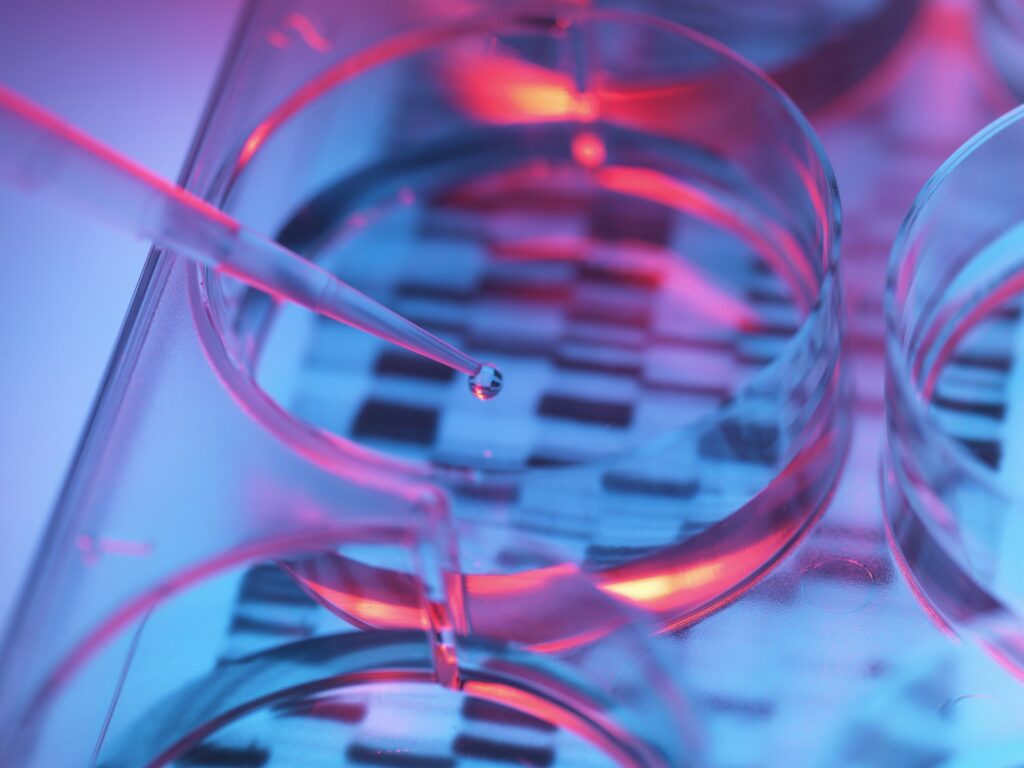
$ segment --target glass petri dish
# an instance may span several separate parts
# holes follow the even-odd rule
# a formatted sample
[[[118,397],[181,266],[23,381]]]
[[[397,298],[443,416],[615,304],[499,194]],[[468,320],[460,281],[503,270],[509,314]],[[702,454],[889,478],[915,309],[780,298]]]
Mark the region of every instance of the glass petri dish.
[[[226,160],[209,196],[230,211],[449,341],[503,368],[506,384],[501,396],[484,404],[470,397],[463,379],[368,337],[272,301],[218,275],[198,271],[193,296],[197,324],[209,358],[238,403],[303,457],[352,478],[379,472],[433,485],[442,492],[458,525],[473,529],[472,587],[484,590],[509,571],[503,540],[511,530],[543,535],[570,554],[570,562],[596,574],[604,590],[655,613],[664,627],[686,624],[740,594],[784,554],[827,503],[847,444],[838,265],[838,201],[830,168],[807,124],[786,96],[732,54],[692,32],[662,20],[616,12],[575,10],[560,15],[500,13],[419,29],[337,62],[296,91],[258,125]]]
[[[1002,190],[1012,188],[1020,158],[1024,156],[1024,110],[1018,109],[991,124],[954,154],[925,186],[904,224],[892,254],[887,291],[887,438],[883,477],[887,521],[897,555],[926,606],[941,623],[977,638],[1011,668],[1024,669],[1024,644],[1020,642],[1024,605],[1024,572],[1018,555],[1024,533],[1019,472],[1020,365],[1021,335],[1021,239],[1024,234],[1024,202]]]
[[[125,606],[65,655],[59,652],[69,632],[59,622],[40,628],[36,658],[49,660],[49,682],[30,694],[18,717],[0,727],[0,752],[10,765],[179,766],[355,765],[446,766],[469,763],[483,765],[689,766],[698,764],[700,730],[677,673],[664,664],[641,617],[600,591],[583,573],[564,574],[551,594],[572,594],[576,618],[596,630],[585,644],[531,644],[489,635],[476,626],[476,607],[462,608],[452,561],[444,560],[437,524],[424,518],[383,526],[368,520],[311,529],[300,537],[255,541],[243,551],[226,551],[214,562],[200,563]],[[397,611],[388,596],[390,584],[379,576],[331,583],[336,591],[390,616],[388,629],[363,629],[343,621],[297,574],[329,556],[355,552],[414,590],[418,599],[406,612]],[[521,538],[508,547],[541,558],[545,545]],[[520,614],[516,619],[525,630],[538,618]],[[27,693],[17,680],[10,695]]]
[[[1018,0],[987,0],[979,6],[979,29],[984,48],[1006,83],[1017,98],[1024,98],[1024,5]]]

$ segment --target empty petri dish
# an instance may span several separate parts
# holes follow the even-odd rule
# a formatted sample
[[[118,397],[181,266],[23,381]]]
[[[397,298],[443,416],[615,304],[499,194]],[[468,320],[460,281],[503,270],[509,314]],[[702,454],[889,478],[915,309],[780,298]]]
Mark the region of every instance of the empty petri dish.
[[[804,120],[784,95],[735,56],[667,21],[610,12],[576,11],[559,16],[498,14],[422,29],[338,62],[298,89],[236,146],[211,194],[231,211],[409,318],[504,371],[502,395],[483,403],[469,395],[464,378],[354,331],[272,301],[218,276],[197,272],[195,313],[208,356],[243,407],[302,456],[351,478],[378,472],[430,484],[442,491],[458,524],[475,527],[477,587],[506,568],[502,542],[509,530],[542,535],[570,553],[572,562],[598,574],[604,589],[656,613],[664,626],[683,624],[735,597],[778,559],[807,528],[829,498],[847,442],[844,376],[839,364],[838,203],[829,166]]]
[[[447,558],[443,521],[419,514],[384,525],[367,518],[310,528],[301,537],[265,538],[179,572],[78,637],[63,618],[73,613],[70,596],[58,597],[50,625],[22,628],[37,637],[30,668],[45,671],[41,686],[29,675],[9,678],[8,703],[20,702],[0,726],[0,753],[10,765],[180,766],[357,765],[408,766],[500,765],[691,766],[699,760],[699,727],[675,670],[663,664],[641,617],[599,590],[582,572],[564,573],[547,590],[573,598],[575,619],[592,630],[585,643],[542,644],[513,639],[510,631],[491,635],[477,619],[481,603],[466,607],[459,598],[458,562]],[[331,582],[333,601],[310,589],[309,575],[336,556],[355,555],[377,567]],[[390,621],[386,629],[366,629],[341,620],[332,606],[342,592],[366,613],[385,612]],[[546,546],[521,538],[507,549],[542,558]],[[390,597],[398,581],[416,595],[403,612]],[[539,617],[519,612],[516,632],[525,637]],[[133,569],[141,577],[157,565],[140,560]],[[87,589],[76,600],[94,599]]]
[[[989,126],[956,152],[926,185],[908,216],[892,253],[887,294],[887,445],[884,476],[886,513],[896,552],[929,610],[943,623],[977,638],[1012,668],[1024,668],[1024,648],[1019,641],[1024,608],[1024,572],[1018,556],[1024,534],[1019,470],[1021,401],[1021,243],[1024,236],[1024,202],[1003,190],[1013,187],[1018,159],[1024,156],[1024,111],[1017,109]]]

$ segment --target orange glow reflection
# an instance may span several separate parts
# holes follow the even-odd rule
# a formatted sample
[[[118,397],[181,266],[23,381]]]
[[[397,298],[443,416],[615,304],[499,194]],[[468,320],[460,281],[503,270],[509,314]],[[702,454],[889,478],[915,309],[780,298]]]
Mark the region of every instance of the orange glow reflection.
[[[500,683],[480,681],[465,681],[463,689],[467,694],[492,701],[518,711],[529,714],[538,719],[575,734],[598,748],[624,765],[632,764],[610,738],[597,727],[564,708],[543,697]]]
[[[713,560],[689,562],[655,571],[649,575],[633,576],[617,579],[613,576],[600,585],[607,592],[641,606],[646,610],[658,613],[671,613],[683,606],[699,605],[713,600],[719,596],[723,584],[738,582],[757,569],[756,565],[771,557],[793,533],[789,528],[782,528],[778,532],[751,545],[721,555]]]
[[[313,593],[321,603],[332,607],[345,614],[358,618],[362,621],[380,628],[428,628],[426,612],[418,605],[403,605],[391,600],[379,600],[331,588],[322,583],[314,583],[309,580],[303,580],[303,585]]]
[[[447,58],[445,62],[444,81],[451,86],[454,98],[465,112],[483,123],[504,124],[518,122],[540,122],[587,118],[595,115],[595,108],[590,95],[579,93],[568,75],[505,54],[464,49]]]

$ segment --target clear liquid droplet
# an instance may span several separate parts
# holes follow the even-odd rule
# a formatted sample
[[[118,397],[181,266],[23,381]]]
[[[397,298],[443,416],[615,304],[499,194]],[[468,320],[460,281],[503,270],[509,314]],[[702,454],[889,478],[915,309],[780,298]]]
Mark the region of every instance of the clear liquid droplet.
[[[489,400],[499,394],[503,385],[503,375],[497,367],[489,363],[484,363],[478,372],[469,378],[469,387],[474,396],[481,400]]]

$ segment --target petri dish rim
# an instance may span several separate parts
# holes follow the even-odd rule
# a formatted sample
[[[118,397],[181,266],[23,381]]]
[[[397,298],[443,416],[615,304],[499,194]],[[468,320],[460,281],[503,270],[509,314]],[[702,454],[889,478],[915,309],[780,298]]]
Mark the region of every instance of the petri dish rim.
[[[679,712],[680,734],[665,734],[660,743],[632,733],[619,712],[599,712],[601,694],[583,676],[542,655],[486,641],[463,641],[474,658],[459,664],[460,682],[454,689],[439,684],[431,668],[426,633],[414,630],[378,630],[317,637],[270,649],[235,661],[236,665],[258,666],[290,653],[303,654],[322,646],[355,645],[351,654],[339,653],[334,667],[324,671],[316,670],[306,679],[280,687],[271,686],[189,732],[179,733],[151,761],[152,766],[170,766],[192,747],[249,715],[301,697],[339,694],[364,687],[382,690],[393,684],[437,689],[462,697],[485,700],[565,730],[603,756],[623,766],[664,766],[670,744],[696,758],[702,750],[689,709]],[[223,670],[215,670],[205,678],[195,681],[161,703],[161,707],[178,700],[187,705],[196,683],[208,683]],[[228,676],[238,677],[238,669],[232,669]],[[135,743],[139,734],[133,733],[130,740]],[[567,684],[576,683],[578,691]]]
[[[1014,677],[1024,675],[1024,656],[1020,644],[1022,594],[1017,584],[998,577],[996,570],[977,567],[978,558],[989,557],[991,550],[967,546],[976,541],[972,519],[961,514],[963,510],[986,509],[989,518],[1015,522],[1024,519],[1024,498],[993,468],[984,463],[944,429],[929,408],[925,383],[914,376],[915,359],[901,335],[907,332],[898,295],[902,268],[912,272],[918,229],[944,184],[956,184],[958,170],[967,173],[966,165],[1005,131],[1018,131],[1024,123],[1024,106],[1020,106],[989,123],[957,149],[937,170],[918,194],[901,228],[890,257],[885,296],[886,348],[887,428],[880,469],[883,498],[883,518],[890,549],[915,597],[934,624],[951,636],[968,639],[982,647]],[[941,477],[952,479],[952,487],[970,493],[970,505],[935,492],[935,467],[941,467]],[[953,344],[985,318],[983,313],[955,327]],[[990,277],[976,296],[992,296],[993,286]],[[908,438],[928,448],[924,452],[905,449]],[[909,319],[927,327],[935,315]],[[948,296],[941,291],[933,304],[943,307]],[[968,249],[968,266],[978,252]],[[1019,291],[1008,294],[1003,300],[1021,297]],[[1006,262],[1019,268],[1020,258]],[[947,342],[943,350],[956,348]]]
[[[819,221],[822,243],[820,257],[821,269],[816,296],[798,328],[773,360],[755,372],[727,403],[692,422],[664,434],[631,453],[649,450],[651,444],[664,445],[677,437],[716,422],[748,393],[781,374],[797,354],[805,338],[817,325],[828,322],[832,308],[827,305],[841,289],[838,281],[841,234],[841,211],[838,184],[829,158],[810,124],[787,94],[761,69],[713,39],[680,24],[646,14],[616,10],[560,9],[554,14],[550,7],[529,5],[415,28],[389,41],[372,46],[336,63],[309,79],[284,100],[245,138],[238,142],[203,197],[223,206],[237,177],[262,142],[277,128],[318,96],[382,62],[406,56],[445,39],[491,30],[498,24],[535,28],[537,19],[574,17],[640,24],[659,29],[708,50],[746,76],[784,109],[786,115],[806,142],[817,165],[816,192],[820,197]],[[411,478],[437,478],[439,468],[427,461],[401,458],[367,447],[294,416],[258,385],[244,361],[238,359],[223,339],[230,331],[222,327],[215,305],[220,296],[218,275],[208,268],[195,266],[191,270],[190,291],[194,316],[206,358],[233,398],[248,414],[303,457],[335,473],[359,476],[362,470],[392,472]],[[623,454],[606,454],[597,460],[560,466],[524,468],[507,472],[477,468],[469,470],[477,476],[526,475],[569,472],[616,461]]]
[[[900,338],[903,331],[902,307],[898,306],[896,291],[900,271],[911,251],[911,241],[920,218],[927,213],[930,202],[942,185],[990,139],[1024,120],[1024,105],[1020,105],[986,125],[954,151],[932,175],[917,195],[900,227],[889,257],[884,298],[886,367],[887,386],[896,390],[900,407],[912,408],[914,421],[925,428],[936,452],[953,462],[964,475],[985,488],[993,496],[1005,499],[1020,514],[1024,514],[1024,498],[1016,498],[992,470],[972,455],[970,451],[941,428],[928,412],[927,405],[914,378]]]

